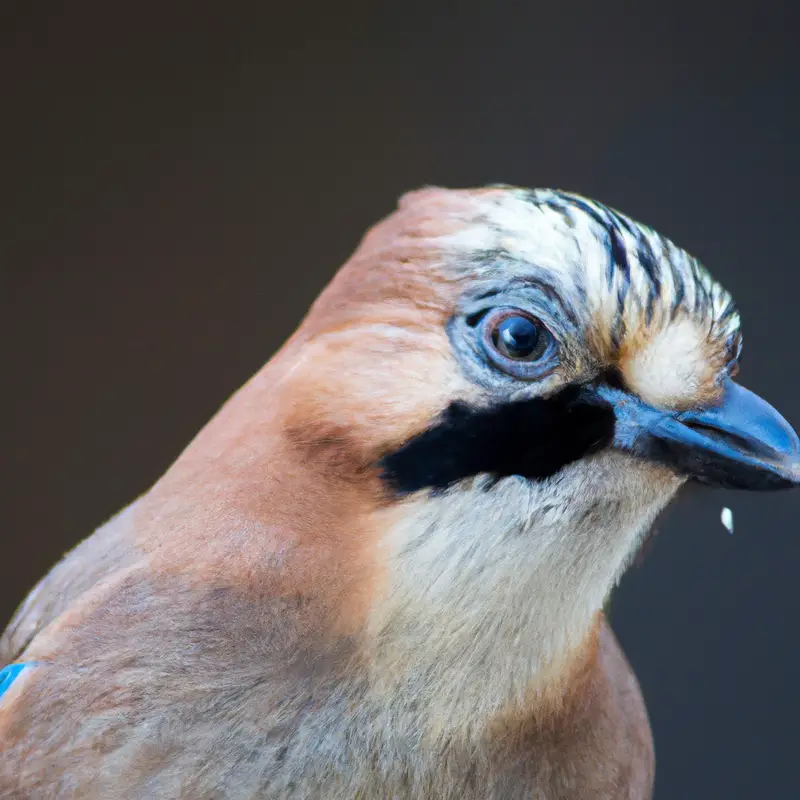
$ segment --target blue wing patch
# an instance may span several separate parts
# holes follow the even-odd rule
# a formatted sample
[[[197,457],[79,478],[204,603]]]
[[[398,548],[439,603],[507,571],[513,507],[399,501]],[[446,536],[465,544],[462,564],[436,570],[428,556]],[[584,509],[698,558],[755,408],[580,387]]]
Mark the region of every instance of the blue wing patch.
[[[26,667],[33,666],[33,662],[26,663],[21,663],[11,664],[0,670],[0,699],[23,671]]]

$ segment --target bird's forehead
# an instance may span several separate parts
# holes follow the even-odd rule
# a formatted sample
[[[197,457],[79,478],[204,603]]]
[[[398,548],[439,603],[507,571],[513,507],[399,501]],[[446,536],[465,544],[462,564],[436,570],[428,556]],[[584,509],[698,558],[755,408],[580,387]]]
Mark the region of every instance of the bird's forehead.
[[[605,308],[609,318],[631,310],[644,311],[646,324],[660,311],[685,312],[712,322],[725,310],[731,298],[696,259],[657,232],[601,204],[576,195],[551,190],[491,189],[474,193],[473,215],[462,216],[463,225],[442,237],[441,243],[448,253],[444,263],[458,273],[470,275],[476,281],[487,279],[555,283],[561,292],[585,295],[584,303],[591,311]],[[738,324],[738,318],[728,321],[729,329]]]
[[[477,196],[474,217],[464,228],[451,236],[449,243],[454,249],[472,258],[479,275],[482,267],[491,267],[498,259],[492,259],[492,254],[501,254],[520,266],[536,266],[567,274],[580,268],[583,261],[582,248],[593,242],[585,221],[578,217],[573,219],[536,200],[536,191],[508,190],[498,193],[489,192]],[[487,257],[483,263],[479,258],[483,255]]]

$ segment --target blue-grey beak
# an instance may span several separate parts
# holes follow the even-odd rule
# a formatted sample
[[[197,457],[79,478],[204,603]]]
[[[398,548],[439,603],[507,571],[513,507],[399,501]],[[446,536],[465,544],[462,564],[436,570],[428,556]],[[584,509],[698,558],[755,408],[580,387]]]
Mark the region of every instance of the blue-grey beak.
[[[695,410],[678,412],[657,409],[618,389],[601,385],[596,394],[613,406],[616,419],[613,446],[669,466],[694,479],[713,486],[753,490],[776,490],[800,485],[800,440],[792,427],[774,408],[754,393],[727,378],[724,382],[722,397],[716,405]]]

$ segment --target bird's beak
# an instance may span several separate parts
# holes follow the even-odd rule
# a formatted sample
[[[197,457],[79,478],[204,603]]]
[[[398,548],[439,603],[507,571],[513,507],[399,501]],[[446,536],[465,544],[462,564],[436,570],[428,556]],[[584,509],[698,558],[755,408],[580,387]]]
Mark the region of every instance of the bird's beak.
[[[678,412],[657,409],[618,389],[604,386],[597,388],[598,395],[613,406],[616,420],[613,446],[670,466],[683,474],[704,483],[720,487],[754,490],[776,490],[800,485],[800,440],[792,427],[772,406],[755,394],[727,378],[723,384],[723,395],[717,404],[700,409]]]

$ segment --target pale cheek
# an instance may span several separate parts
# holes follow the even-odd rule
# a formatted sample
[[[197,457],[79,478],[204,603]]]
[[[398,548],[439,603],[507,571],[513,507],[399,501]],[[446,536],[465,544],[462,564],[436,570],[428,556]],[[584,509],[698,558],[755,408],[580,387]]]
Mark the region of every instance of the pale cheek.
[[[564,474],[565,483],[569,488],[566,500],[577,494],[586,504],[594,504],[599,501],[611,501],[625,518],[626,523],[634,523],[641,514],[647,515],[652,507],[660,507],[670,500],[686,480],[668,467],[636,457],[614,449],[608,449],[565,467]],[[576,510],[580,504],[572,500],[569,507]]]
[[[642,343],[621,362],[620,367],[629,388],[646,402],[658,407],[679,409],[691,407],[711,397],[715,391],[714,372],[702,333],[692,324],[686,322],[674,325]]]

